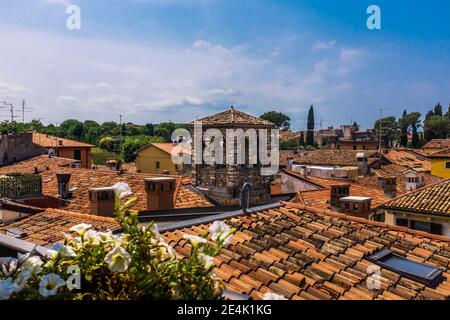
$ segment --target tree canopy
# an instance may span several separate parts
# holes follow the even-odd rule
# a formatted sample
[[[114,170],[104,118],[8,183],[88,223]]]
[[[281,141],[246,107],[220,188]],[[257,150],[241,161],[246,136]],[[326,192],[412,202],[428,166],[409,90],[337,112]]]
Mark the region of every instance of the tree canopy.
[[[276,128],[284,130],[288,130],[290,127],[290,117],[280,112],[274,111],[269,111],[271,112],[267,112],[260,116],[260,119],[266,120],[271,122],[275,124]]]

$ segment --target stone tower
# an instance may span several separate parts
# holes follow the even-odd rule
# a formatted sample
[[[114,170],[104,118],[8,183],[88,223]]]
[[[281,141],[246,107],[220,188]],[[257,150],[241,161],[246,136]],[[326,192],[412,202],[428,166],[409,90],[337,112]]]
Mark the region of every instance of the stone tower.
[[[201,191],[224,205],[236,205],[240,203],[240,192],[243,185],[247,182],[251,184],[250,195],[250,204],[256,204],[267,203],[270,199],[270,185],[276,175],[262,175],[260,170],[264,167],[260,161],[260,156],[257,152],[257,159],[256,164],[251,164],[250,157],[256,155],[250,155],[248,151],[250,140],[246,138],[244,143],[241,142],[241,147],[245,149],[245,164],[229,164],[226,160],[226,145],[232,143],[234,147],[234,157],[237,159],[238,138],[230,142],[226,137],[227,129],[237,130],[242,129],[245,133],[249,129],[254,129],[258,134],[260,129],[267,129],[268,151],[268,155],[271,152],[270,147],[271,130],[276,126],[272,123],[250,115],[231,107],[230,109],[198,120],[202,125],[202,134],[203,140],[202,151],[210,141],[204,138],[205,132],[209,129],[217,129],[223,134],[223,155],[224,159],[223,164],[206,164],[203,158],[202,164],[196,164],[192,161],[192,182]],[[187,125],[193,137],[194,122],[192,122]],[[260,135],[257,134],[257,144],[260,145]]]

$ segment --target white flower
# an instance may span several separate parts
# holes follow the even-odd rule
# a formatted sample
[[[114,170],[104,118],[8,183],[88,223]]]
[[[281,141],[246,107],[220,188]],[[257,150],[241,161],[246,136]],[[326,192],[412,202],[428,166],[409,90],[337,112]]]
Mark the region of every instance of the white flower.
[[[94,245],[98,245],[100,242],[100,238],[98,232],[92,229],[90,229],[85,232],[83,236],[83,239],[86,244]]]
[[[42,268],[41,265],[42,267],[43,262],[40,257],[36,256],[31,256],[26,259],[22,265],[22,269],[31,273],[32,274],[37,274],[41,272]]]
[[[115,247],[112,251],[107,254],[105,258],[105,261],[108,265],[108,267],[111,271],[116,272],[125,272],[128,268],[129,264],[131,261],[131,257],[129,253],[124,249],[121,247]]]
[[[159,232],[158,226],[155,224],[154,223],[150,229],[154,234],[155,238],[159,240],[161,239],[161,236]]]
[[[47,297],[52,296],[56,294],[58,289],[63,286],[65,285],[65,281],[58,275],[53,273],[54,274],[48,274],[42,277],[39,284],[39,292],[42,296]]]
[[[13,281],[11,278],[9,278],[5,280],[0,280],[0,300],[8,300],[13,293],[17,290],[17,286]]]
[[[76,254],[71,247],[64,245],[60,243],[56,243],[53,247],[53,250],[57,251],[61,256],[66,257],[74,257],[78,256]]]
[[[91,226],[93,225],[82,223],[77,225],[76,225],[70,228],[69,231],[78,233],[79,235],[83,235],[85,232],[87,230],[93,227]]]
[[[98,240],[103,243],[113,242],[114,240],[112,235],[112,231],[109,230],[105,232],[98,232],[97,235]]]
[[[201,260],[204,264],[206,269],[208,269],[212,266],[214,265],[214,258],[210,256],[203,253],[199,253],[198,258],[199,256],[200,262]]]
[[[197,236],[186,234],[182,237],[190,241],[193,245],[197,245],[199,243],[207,243],[207,240],[204,238]]]
[[[133,193],[130,187],[127,183],[121,182],[117,182],[113,187],[115,190],[116,196],[117,196],[121,199],[122,199],[132,194]]]
[[[167,243],[163,241],[161,241],[160,240],[159,245],[162,246],[166,253],[172,258],[174,258],[176,254],[175,250]]]
[[[268,292],[264,294],[263,299],[264,300],[288,300],[283,296],[272,292]]]
[[[24,271],[19,274],[14,282],[15,283],[17,287],[15,291],[16,292],[20,292],[25,286],[27,282],[31,276],[30,272],[26,271]]]
[[[223,240],[225,245],[231,241],[231,236],[230,238],[229,233],[231,230],[224,222],[220,221],[214,221],[212,225],[210,227],[211,239],[214,241]]]
[[[50,249],[45,252],[46,257],[50,259],[50,260],[54,260],[57,256],[58,255],[58,251],[51,249]]]

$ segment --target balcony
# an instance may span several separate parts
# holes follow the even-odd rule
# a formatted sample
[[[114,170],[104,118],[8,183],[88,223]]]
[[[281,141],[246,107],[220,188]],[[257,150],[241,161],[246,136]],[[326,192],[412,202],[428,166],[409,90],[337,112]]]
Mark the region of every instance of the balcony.
[[[34,174],[27,174],[9,173],[11,174],[0,175],[0,197],[14,199],[20,199],[33,197],[42,195],[42,179],[40,175]]]

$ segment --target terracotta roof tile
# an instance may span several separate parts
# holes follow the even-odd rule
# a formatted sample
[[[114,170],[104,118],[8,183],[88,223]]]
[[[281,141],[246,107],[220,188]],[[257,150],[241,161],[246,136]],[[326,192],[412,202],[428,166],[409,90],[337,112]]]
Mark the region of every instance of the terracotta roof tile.
[[[2,225],[0,228],[0,233],[6,233],[7,229],[14,228],[20,230],[26,233],[27,235],[20,239],[32,242],[36,244],[46,246],[51,245],[64,239],[64,233],[69,233],[69,229],[73,226],[82,223],[91,224],[95,229],[103,231],[109,230],[114,231],[119,230],[120,226],[116,223],[115,219],[84,214],[49,208],[44,210],[43,212],[32,214],[31,216],[8,225]]]
[[[398,197],[393,200],[383,204],[381,208],[411,211],[421,213],[441,215],[450,215],[450,179],[435,184],[418,189],[402,196]]]
[[[293,158],[295,164],[320,165],[352,166],[357,166],[356,158],[357,154],[362,152],[361,150],[342,150],[322,149],[317,150],[309,151],[304,151],[296,153],[292,151],[280,151],[280,164],[286,165],[288,157]],[[378,160],[379,159],[371,157],[376,154],[378,151],[370,150],[366,150],[365,152],[368,158],[369,165]]]
[[[37,144],[45,148],[59,148],[70,147],[87,148],[91,148],[96,146],[88,144],[70,139],[53,136],[43,133],[33,132],[32,138],[34,144]]]
[[[218,127],[223,126],[231,126],[235,125],[239,126],[251,126],[271,128],[275,126],[274,124],[268,121],[250,115],[231,107],[231,108],[222,112],[209,116],[196,120],[202,122],[202,127],[214,126]],[[194,122],[190,122],[187,126],[193,126]]]
[[[443,149],[450,148],[450,139],[433,139],[422,147],[424,148],[422,149]]]
[[[266,292],[273,292],[291,299],[368,299],[445,299],[450,293],[450,275],[449,271],[450,249],[450,239],[440,236],[417,234],[408,229],[402,229],[345,215],[336,216],[332,211],[315,209],[292,203],[284,203],[284,207],[244,215],[232,218],[234,226],[238,226],[238,235],[245,235],[245,241],[231,244],[214,260],[217,267],[215,272],[225,283],[228,288],[248,294],[255,299],[261,299]],[[407,256],[419,258],[426,264],[432,265],[439,261],[444,271],[444,281],[433,289],[405,278],[392,271],[381,268],[379,290],[369,289],[365,284],[367,277],[367,268],[374,264],[365,258],[372,253],[384,247],[401,251]],[[247,223],[236,223],[244,219]]]
[[[18,173],[34,173],[35,167],[37,167],[43,180],[43,190],[44,194],[52,196],[57,196],[58,192],[56,173],[71,173],[70,188],[76,188],[73,194],[73,198],[69,200],[64,208],[70,211],[89,213],[90,209],[88,194],[90,188],[111,186],[118,182],[122,181],[128,183],[133,191],[134,195],[138,197],[138,202],[133,209],[140,210],[146,210],[147,203],[144,179],[152,177],[158,177],[162,175],[139,173],[124,173],[120,174],[114,171],[102,171],[98,170],[67,167],[73,160],[58,158],[50,158],[47,156],[40,156],[24,161],[13,165],[0,168],[0,174],[13,172]],[[174,197],[175,208],[182,208],[205,207],[213,206],[208,200],[195,192],[189,189],[186,185],[190,183],[190,179],[182,176],[172,176],[177,179]]]

